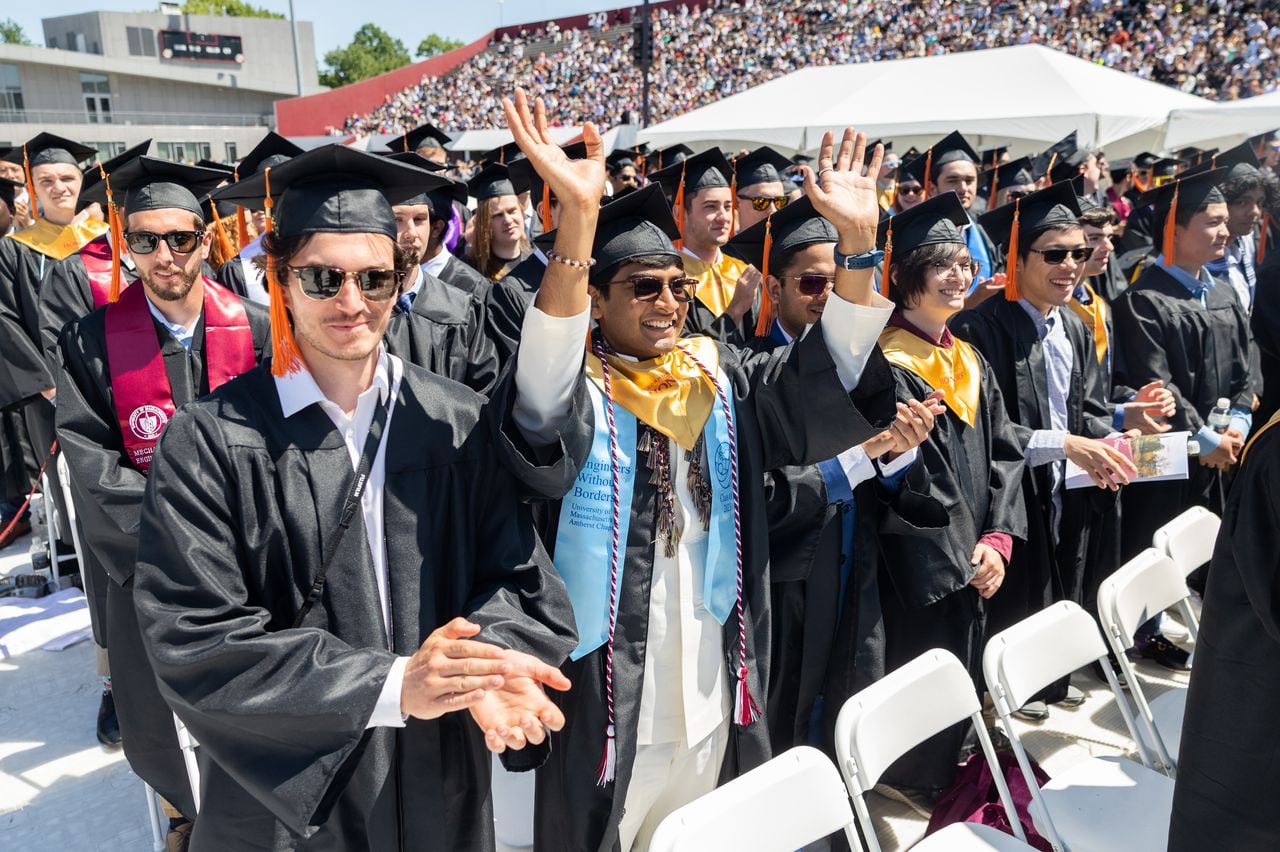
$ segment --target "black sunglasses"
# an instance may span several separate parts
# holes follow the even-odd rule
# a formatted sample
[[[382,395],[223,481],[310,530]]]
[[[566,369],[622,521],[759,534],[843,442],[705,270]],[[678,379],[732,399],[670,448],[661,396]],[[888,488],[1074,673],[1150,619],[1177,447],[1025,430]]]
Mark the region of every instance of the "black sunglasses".
[[[152,253],[158,248],[159,243],[162,239],[174,253],[187,254],[195,251],[207,232],[199,230],[190,231],[172,231],[162,234],[145,231],[130,231],[123,235],[130,253],[144,255]]]
[[[750,201],[754,210],[760,212],[766,211],[772,205],[776,210],[780,210],[787,205],[789,201],[789,197],[784,195],[775,197],[771,196],[757,196],[753,197],[745,196],[737,196],[741,199]]]
[[[1041,255],[1046,263],[1050,265],[1061,265],[1069,255],[1074,262],[1081,263],[1086,261],[1092,256],[1094,249],[1091,247],[1069,249],[1061,248],[1046,249],[1042,250],[1030,249],[1030,251]]]
[[[918,184],[906,185],[908,184],[899,184],[897,191],[901,194],[917,194],[923,192],[923,186]]]
[[[692,300],[696,288],[698,284],[698,279],[690,277],[681,277],[668,282],[654,276],[636,276],[631,278],[607,283],[629,286],[633,288],[634,298],[639,301],[655,301],[665,288],[669,288],[673,297],[677,302],[686,303]]]
[[[796,276],[787,276],[788,279],[796,281],[799,292],[809,296],[818,296],[823,294],[834,286],[834,277],[818,274],[803,274]]]
[[[303,294],[314,300],[326,300],[337,297],[348,277],[354,278],[363,298],[375,301],[385,301],[395,296],[399,288],[403,275],[397,270],[378,269],[356,272],[324,267],[288,267],[298,277]]]

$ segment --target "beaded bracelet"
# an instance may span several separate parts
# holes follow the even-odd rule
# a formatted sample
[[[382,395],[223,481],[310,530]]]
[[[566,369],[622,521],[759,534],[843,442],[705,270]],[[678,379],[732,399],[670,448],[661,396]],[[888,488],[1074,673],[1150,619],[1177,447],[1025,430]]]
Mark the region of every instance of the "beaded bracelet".
[[[544,253],[550,262],[557,262],[574,268],[585,269],[592,267],[596,264],[596,260],[593,258],[585,260],[578,260],[564,257],[560,255],[553,250],[549,250]]]

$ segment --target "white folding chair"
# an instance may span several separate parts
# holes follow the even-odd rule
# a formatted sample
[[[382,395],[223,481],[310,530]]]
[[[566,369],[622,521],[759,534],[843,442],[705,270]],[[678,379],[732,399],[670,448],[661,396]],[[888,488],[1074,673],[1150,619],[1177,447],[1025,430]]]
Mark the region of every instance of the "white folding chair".
[[[1213,512],[1203,507],[1196,506],[1189,509],[1157,530],[1153,536],[1153,547],[1171,558],[1185,577],[1211,560],[1221,523],[1220,518]],[[1198,622],[1188,602],[1181,608],[1193,640],[1198,637]]]
[[[808,746],[795,747],[666,816],[656,829],[649,846],[650,852],[701,852],[724,849],[749,849],[753,852],[790,852],[843,829],[851,848],[856,848],[857,838],[848,793],[837,769],[823,753]]]
[[[850,793],[867,850],[881,852],[864,796],[872,789],[886,769],[907,750],[939,732],[967,718],[972,720],[1016,838],[991,827],[970,823],[954,823],[929,836],[912,848],[919,850],[1030,850],[982,717],[981,706],[969,674],[957,658],[947,650],[932,649],[850,697],[842,707],[835,726],[835,744],[838,763]]]
[[[1100,584],[1098,595],[1098,613],[1105,635],[1128,682],[1130,694],[1136,703],[1144,734],[1162,764],[1171,769],[1176,766],[1186,695],[1186,689],[1172,689],[1148,703],[1133,665],[1125,652],[1133,647],[1135,631],[1153,616],[1177,604],[1190,611],[1189,594],[1183,573],[1173,559],[1153,548],[1148,548]]]
[[[1038,831],[1058,849],[1068,849],[1072,852],[1165,851],[1172,806],[1173,780],[1155,771],[1115,676],[1105,659],[1107,650],[1094,619],[1073,602],[1065,601],[1055,604],[992,637],[985,647],[983,665],[987,685],[1033,799],[1032,817]],[[1143,764],[1119,757],[1085,758],[1038,788],[1029,762],[1010,716],[1045,686],[1092,662],[1099,661]]]

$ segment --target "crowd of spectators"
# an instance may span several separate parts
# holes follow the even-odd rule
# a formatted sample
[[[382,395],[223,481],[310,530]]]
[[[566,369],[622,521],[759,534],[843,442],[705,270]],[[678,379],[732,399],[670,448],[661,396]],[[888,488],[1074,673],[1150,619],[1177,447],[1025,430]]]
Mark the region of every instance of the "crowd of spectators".
[[[1188,3],[1147,2],[1143,0],[931,0],[909,3],[818,0],[714,0],[700,8],[657,9],[654,16],[654,56],[650,92],[651,122],[662,121],[806,66],[890,60],[1029,43],[1043,44],[1100,64],[1215,100],[1230,100],[1261,94],[1280,85],[1280,4],[1270,0],[1217,0]],[[384,104],[367,116],[350,116],[341,132],[393,133],[429,120],[455,131],[503,126],[499,96],[519,84],[546,98],[550,112],[566,122],[596,121],[610,126],[640,118],[642,78],[633,64],[630,26],[562,31],[553,24],[501,40],[448,73],[387,96]]]

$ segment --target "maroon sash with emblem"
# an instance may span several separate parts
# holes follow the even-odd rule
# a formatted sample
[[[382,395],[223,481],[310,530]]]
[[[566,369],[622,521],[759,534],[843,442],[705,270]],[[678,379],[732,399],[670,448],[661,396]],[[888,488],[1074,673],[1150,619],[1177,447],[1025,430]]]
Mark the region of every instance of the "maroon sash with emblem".
[[[96,309],[108,304],[112,270],[112,249],[106,235],[102,235],[86,244],[78,252],[88,276],[94,307]]]
[[[119,300],[107,308],[105,319],[107,357],[115,408],[129,462],[142,473],[149,471],[156,442],[176,409],[158,338],[143,286],[129,286]],[[204,281],[204,355],[210,391],[255,366],[252,334],[243,304],[233,293],[206,277]]]

